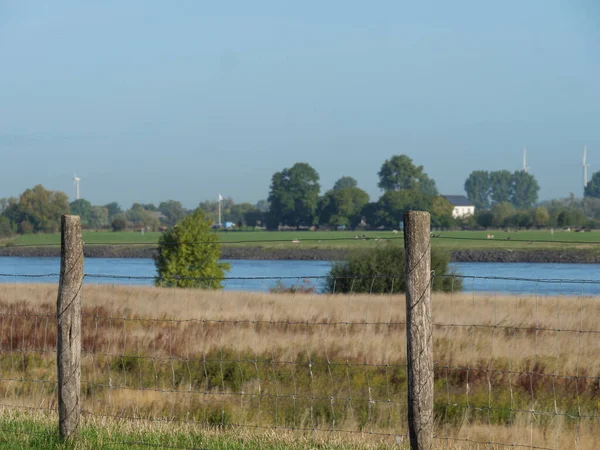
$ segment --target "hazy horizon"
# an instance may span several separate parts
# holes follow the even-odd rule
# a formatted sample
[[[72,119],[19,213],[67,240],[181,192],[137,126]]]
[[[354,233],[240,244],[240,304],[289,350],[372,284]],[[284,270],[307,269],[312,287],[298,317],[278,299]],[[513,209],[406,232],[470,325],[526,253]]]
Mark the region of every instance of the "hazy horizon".
[[[588,145],[589,177],[600,168],[600,89],[598,85],[600,8],[592,1],[538,0],[492,4],[475,1],[440,2],[430,5],[382,1],[375,6],[353,1],[307,2],[289,5],[274,1],[220,5],[188,1],[174,3],[134,0],[87,3],[0,2],[0,152],[4,158],[0,197],[17,195],[36,184],[74,196],[73,173],[81,177],[81,196],[98,205],[117,200],[122,206],[176,199],[189,208],[220,193],[241,202],[266,199],[272,174],[299,161],[311,164],[320,174],[323,193],[342,175],[353,176],[374,200],[380,195],[376,175],[383,161],[395,154],[407,154],[432,177],[442,194],[464,194],[463,183],[472,170],[520,170],[523,146],[527,147],[530,172],[539,180],[541,200],[582,194],[582,146]]]

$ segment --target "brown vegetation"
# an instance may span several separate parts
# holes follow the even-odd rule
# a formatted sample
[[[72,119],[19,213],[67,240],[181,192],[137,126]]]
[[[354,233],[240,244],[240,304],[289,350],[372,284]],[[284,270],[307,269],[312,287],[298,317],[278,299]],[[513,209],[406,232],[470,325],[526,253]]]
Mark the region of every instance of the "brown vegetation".
[[[84,286],[82,381],[84,408],[92,418],[99,415],[165,419],[211,426],[233,425],[364,432],[398,435],[406,434],[406,397],[404,296],[288,294],[207,291],[95,285]],[[600,348],[599,299],[588,297],[561,297],[452,294],[433,294],[436,389],[436,435],[485,442],[568,448],[593,448],[592,442],[600,437],[594,426],[600,405]],[[53,407],[55,401],[56,285],[46,285],[0,284],[0,392],[2,404]]]

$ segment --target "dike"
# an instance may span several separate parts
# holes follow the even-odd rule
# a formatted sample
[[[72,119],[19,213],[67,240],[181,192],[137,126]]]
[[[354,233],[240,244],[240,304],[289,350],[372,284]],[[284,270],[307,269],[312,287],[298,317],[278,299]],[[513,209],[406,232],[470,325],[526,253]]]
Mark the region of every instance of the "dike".
[[[563,250],[559,249],[547,250],[542,249],[536,250],[521,249],[517,250],[503,249],[491,250],[479,249],[452,251],[452,262],[497,262],[502,263],[515,262],[538,263],[600,263],[600,252],[580,249],[576,250]],[[299,248],[273,249],[257,247],[222,247],[222,259],[255,260],[308,260],[320,261],[343,260],[351,250],[345,249],[305,249]],[[152,258],[156,252],[155,248],[144,247],[100,246],[87,246],[84,251],[85,257],[118,258]],[[60,257],[60,247],[29,247],[7,246],[0,248],[0,256],[27,257]]]

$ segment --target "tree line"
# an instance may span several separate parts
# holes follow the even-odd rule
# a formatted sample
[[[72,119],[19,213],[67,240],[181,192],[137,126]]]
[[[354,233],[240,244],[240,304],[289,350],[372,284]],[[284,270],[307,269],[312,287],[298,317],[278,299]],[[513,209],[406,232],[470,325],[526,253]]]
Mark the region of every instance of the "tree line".
[[[595,173],[585,190],[583,199],[577,199],[572,195],[568,198],[538,203],[539,186],[534,176],[524,171],[473,171],[464,182],[464,189],[468,198],[476,207],[475,215],[457,219],[452,218],[453,207],[444,196],[440,196],[435,181],[407,155],[395,155],[383,162],[378,173],[378,186],[383,194],[376,200],[371,200],[366,191],[360,188],[354,177],[341,176],[331,189],[321,194],[320,176],[309,163],[299,162],[272,175],[268,198],[255,203],[236,203],[230,198],[224,199],[221,204],[223,222],[232,222],[239,228],[260,226],[272,230],[284,228],[314,227],[329,228],[398,228],[406,210],[425,210],[431,213],[433,226],[437,228],[487,228],[600,227],[600,172]],[[84,227],[92,229],[110,229],[117,231],[128,229],[164,230],[174,225],[196,210],[201,210],[214,225],[218,223],[219,201],[202,201],[195,209],[187,209],[177,200],[167,200],[156,205],[136,203],[124,211],[117,202],[95,206],[85,199],[70,201],[64,192],[46,190],[41,184],[23,192],[19,197],[0,198],[0,238],[17,233],[51,233],[59,231],[60,215],[70,213],[80,215]]]

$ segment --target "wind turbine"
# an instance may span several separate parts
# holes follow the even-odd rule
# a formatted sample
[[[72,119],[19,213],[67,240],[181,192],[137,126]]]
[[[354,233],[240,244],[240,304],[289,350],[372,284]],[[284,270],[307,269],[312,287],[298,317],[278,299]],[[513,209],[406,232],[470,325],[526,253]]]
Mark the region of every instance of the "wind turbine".
[[[523,149],[523,168],[522,170],[526,173],[528,173],[529,167],[527,164],[527,151],[525,147]]]
[[[587,170],[589,166],[590,168],[590,164],[587,164],[587,146],[584,146],[583,159],[582,163],[583,169],[583,182],[584,188],[586,188],[588,183],[588,179]]]
[[[76,193],[76,199],[79,200],[80,198],[80,184],[81,178],[80,178],[75,175],[74,176],[73,180],[74,182]]]

